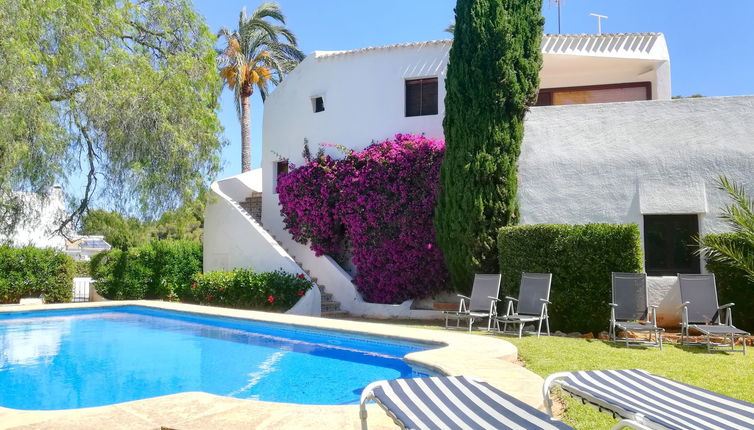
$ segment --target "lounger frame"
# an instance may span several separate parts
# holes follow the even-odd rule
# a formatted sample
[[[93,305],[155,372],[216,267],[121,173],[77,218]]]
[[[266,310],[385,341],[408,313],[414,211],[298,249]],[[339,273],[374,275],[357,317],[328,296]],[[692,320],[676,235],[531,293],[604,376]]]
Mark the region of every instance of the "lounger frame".
[[[552,277],[552,273],[528,273],[524,272],[521,277],[519,294],[518,298],[508,296],[504,297],[507,302],[506,311],[504,315],[494,317],[495,327],[496,331],[506,334],[517,334],[520,339],[524,333],[524,326],[528,323],[538,322],[536,334],[538,338],[541,336],[543,323],[544,323],[547,335],[550,336],[548,305],[552,304],[549,299]],[[522,310],[518,304],[523,301],[523,297],[526,293],[526,281],[532,281],[537,282],[546,281],[545,297],[538,297],[536,301],[539,307],[538,311],[533,309],[536,305],[528,304],[531,308]],[[508,332],[507,327],[509,323],[514,326],[518,323],[518,328],[517,332]],[[497,314],[497,304],[500,300],[496,299],[494,304],[495,308],[494,314]],[[500,323],[504,324],[502,330],[500,328]]]
[[[661,351],[663,347],[662,334],[665,330],[657,326],[657,316],[656,312],[657,306],[648,304],[648,295],[646,279],[646,273],[629,273],[613,272],[611,276],[612,280],[612,300],[609,304],[611,308],[609,332],[610,341],[624,343],[628,349],[632,346],[649,347],[658,347]],[[622,288],[626,289],[638,281],[641,285],[643,308],[625,309],[625,305],[619,302],[615,289]],[[628,337],[628,332],[648,333],[649,340]],[[649,319],[648,323],[637,323],[632,321]],[[623,333],[623,337],[616,337],[619,331]],[[654,342],[651,338],[654,333]]]
[[[697,316],[690,319],[689,308],[692,304],[688,299],[681,304],[681,312],[682,318],[680,343],[685,345],[706,346],[708,352],[720,351],[725,352],[740,352],[745,355],[747,341],[750,334],[733,326],[732,315],[732,309],[734,302],[719,306],[715,278],[714,274],[677,274],[681,290],[682,300],[684,295],[684,282],[692,281],[707,281],[710,285],[712,301],[716,311],[711,317],[704,318]],[[707,339],[703,342],[690,341],[690,330],[697,330]],[[713,336],[728,339],[729,343],[720,343],[711,341]],[[735,343],[736,336],[742,339],[742,348],[737,350]],[[725,315],[721,320],[721,313]]]
[[[452,328],[449,324],[450,319],[456,319],[456,328],[460,329],[460,320],[468,320],[468,331],[472,331],[474,321],[488,319],[487,330],[489,331],[491,327],[492,321],[496,314],[495,301],[499,292],[501,278],[501,274],[476,274],[475,277],[471,297],[459,294],[456,295],[459,299],[459,307],[458,311],[444,311],[445,321],[445,328]],[[480,302],[487,302],[486,309],[481,308]]]

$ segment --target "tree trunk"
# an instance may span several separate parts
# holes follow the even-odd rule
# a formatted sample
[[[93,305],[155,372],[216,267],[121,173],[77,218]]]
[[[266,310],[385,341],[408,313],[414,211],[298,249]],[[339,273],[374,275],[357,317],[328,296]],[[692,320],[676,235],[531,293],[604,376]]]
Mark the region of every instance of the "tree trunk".
[[[241,130],[242,139],[241,152],[241,161],[242,173],[251,170],[251,145],[250,138],[251,140],[250,131],[251,126],[250,97],[248,96],[243,96],[241,101],[242,105]]]

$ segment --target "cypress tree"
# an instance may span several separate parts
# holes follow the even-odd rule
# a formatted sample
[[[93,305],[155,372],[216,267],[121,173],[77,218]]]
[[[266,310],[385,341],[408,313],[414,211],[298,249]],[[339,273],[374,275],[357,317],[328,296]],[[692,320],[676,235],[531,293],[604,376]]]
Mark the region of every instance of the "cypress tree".
[[[440,177],[441,184],[435,216],[437,235],[454,287],[462,291],[468,290],[475,273],[498,273],[496,237],[500,227],[516,223],[518,217],[517,188],[517,164],[523,133],[523,119],[528,106],[536,100],[542,57],[540,47],[544,21],[541,12],[542,0],[457,0],[454,39],[450,52],[446,81],[445,115],[443,124],[446,141],[446,151]]]

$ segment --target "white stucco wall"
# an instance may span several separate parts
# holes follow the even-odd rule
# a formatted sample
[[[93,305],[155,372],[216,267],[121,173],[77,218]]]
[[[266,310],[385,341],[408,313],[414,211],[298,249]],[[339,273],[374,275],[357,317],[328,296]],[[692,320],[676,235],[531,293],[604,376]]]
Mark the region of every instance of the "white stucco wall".
[[[545,107],[532,108],[526,118],[525,133],[519,164],[519,196],[521,208],[521,222],[525,224],[552,223],[584,224],[592,222],[635,223],[643,228],[643,214],[700,214],[700,234],[728,231],[718,216],[719,209],[726,201],[726,195],[715,187],[715,179],[722,174],[750,189],[754,186],[754,96],[729,97]]]
[[[716,188],[715,181],[719,175],[724,175],[748,189],[754,189],[754,96],[728,97],[532,108],[526,119],[525,133],[519,165],[519,194],[522,224],[557,223],[575,224],[596,223],[637,223],[641,229],[643,246],[643,216],[655,214],[698,214],[700,235],[730,230],[719,217],[720,208],[728,202],[727,195]],[[659,306],[658,317],[663,325],[674,328],[680,320],[680,294],[676,277],[649,277],[650,302]]]
[[[294,274],[303,274],[308,277],[279,244],[251,216],[241,209],[238,203],[256,191],[258,172],[253,171],[213,183],[205,211],[203,242],[203,268],[205,272],[216,270],[231,270],[237,268],[252,268],[259,272],[279,270]],[[319,316],[321,311],[321,297],[319,289],[315,287],[308,291],[288,313],[303,315]]]

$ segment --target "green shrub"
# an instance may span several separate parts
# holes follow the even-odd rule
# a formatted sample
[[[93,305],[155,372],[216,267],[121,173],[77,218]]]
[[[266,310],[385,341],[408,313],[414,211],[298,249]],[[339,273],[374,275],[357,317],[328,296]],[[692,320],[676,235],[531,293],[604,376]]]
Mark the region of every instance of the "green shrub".
[[[237,269],[233,271],[217,271],[196,274],[192,285],[183,285],[176,291],[180,300],[186,302],[238,308],[266,310],[288,310],[314,285],[302,275],[295,275],[280,271],[257,273],[247,269]]]
[[[733,310],[733,321],[735,326],[748,331],[754,331],[754,282],[747,278],[745,270],[728,263],[708,260],[706,264],[707,270],[715,274],[720,305],[732,302],[736,304]],[[703,245],[712,241],[718,244],[727,243],[739,247],[748,248],[750,242],[745,241],[738,233],[709,234],[702,238]],[[748,249],[749,255],[754,255],[754,249]]]
[[[607,330],[609,317],[609,303],[611,299],[611,272],[641,272],[643,268],[639,229],[636,225],[589,224],[585,225],[541,225],[506,227],[500,229],[498,238],[500,267],[503,279],[503,290],[506,295],[517,296],[521,272],[548,272],[553,274],[549,312],[552,329],[567,332],[596,332]]]
[[[98,293],[108,299],[122,300],[145,299],[175,299],[175,290],[191,284],[194,274],[202,272],[202,247],[199,243],[183,241],[154,241],[126,251],[115,249],[94,256],[91,263],[92,275]]]
[[[72,300],[73,289],[74,263],[70,257],[59,251],[51,249],[40,249],[32,247],[16,248],[1,246],[0,251],[0,303],[17,303],[21,297],[36,297],[43,295],[47,303],[68,302]]]
[[[90,273],[91,261],[74,261],[74,277],[90,277]]]

